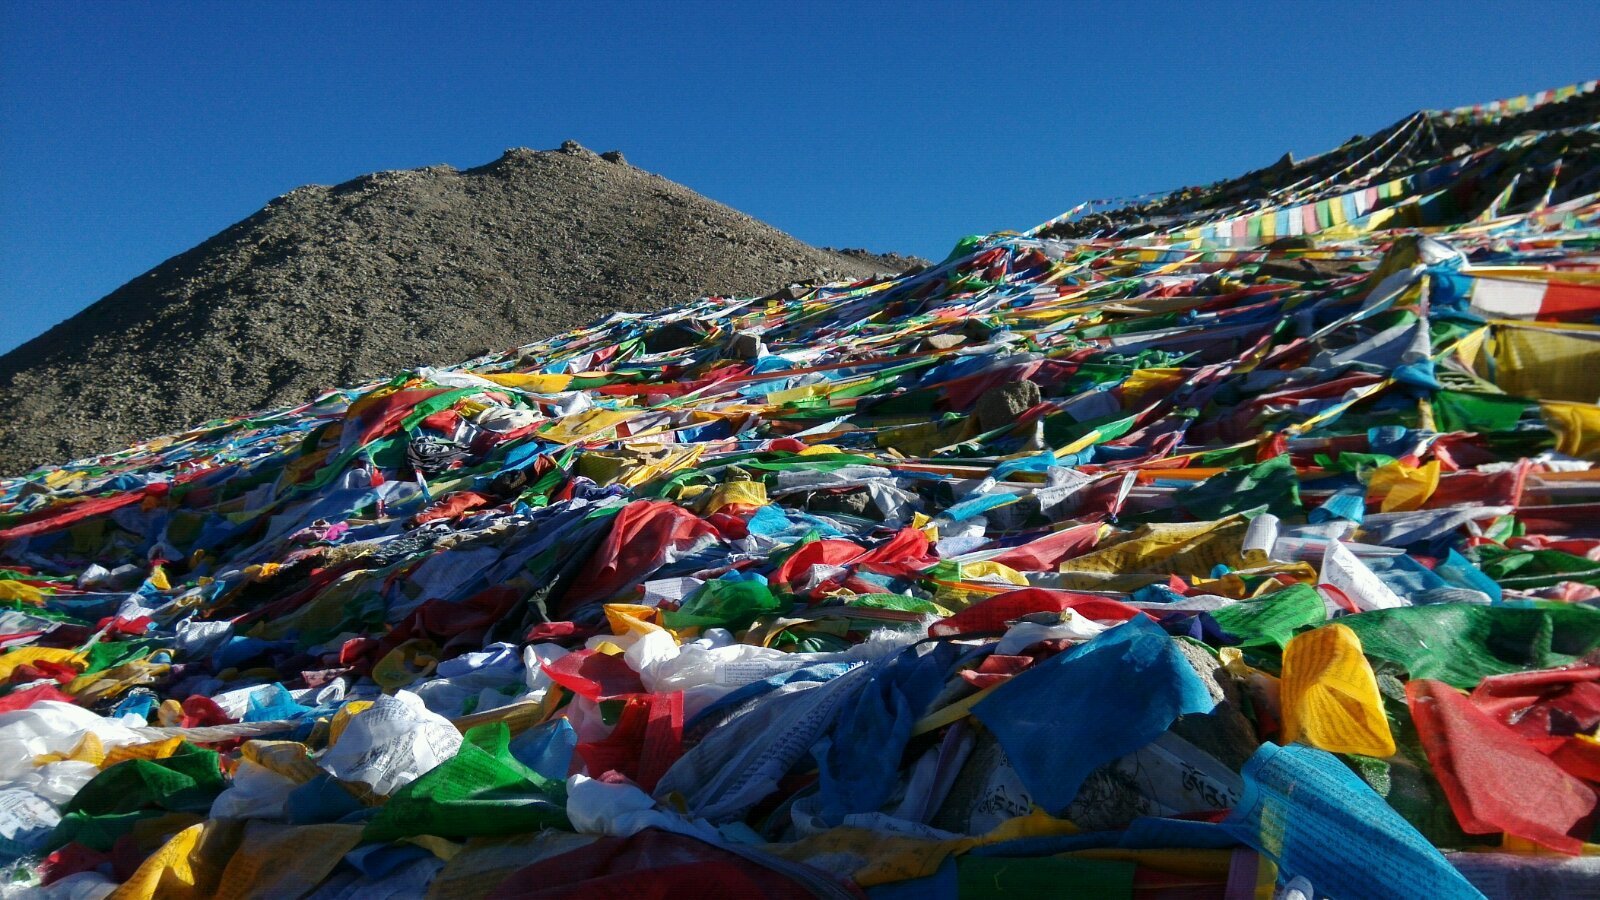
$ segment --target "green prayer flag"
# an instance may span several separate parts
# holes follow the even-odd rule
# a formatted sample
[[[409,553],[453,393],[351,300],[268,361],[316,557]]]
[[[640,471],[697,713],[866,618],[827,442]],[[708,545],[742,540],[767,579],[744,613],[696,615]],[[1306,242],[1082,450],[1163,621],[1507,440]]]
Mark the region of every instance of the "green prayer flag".
[[[1179,491],[1175,499],[1178,506],[1199,520],[1215,520],[1249,509],[1265,506],[1269,512],[1281,516],[1294,514],[1300,507],[1298,480],[1293,464],[1288,455],[1279,455],[1253,465],[1231,468],[1191,487]]]
[[[1372,659],[1396,662],[1407,670],[1411,679],[1436,679],[1457,688],[1471,689],[1487,676],[1570,664],[1600,644],[1600,610],[1568,604],[1551,604],[1535,607],[1481,606],[1458,604],[1438,604],[1377,610],[1341,618],[1339,622],[1353,629],[1361,641],[1364,654]]]
[[[725,577],[705,582],[686,598],[678,610],[663,612],[662,617],[663,624],[672,629],[722,627],[734,631],[748,627],[755,618],[763,614],[775,612],[787,606],[772,593],[765,580],[758,577],[745,578]]]
[[[91,815],[105,815],[125,813],[152,807],[176,811],[203,811],[209,808],[212,800],[225,786],[217,752],[184,743],[171,757],[151,760],[139,759],[127,760],[105,769],[81,789],[64,808],[67,813],[81,811]]]
[[[1443,432],[1477,432],[1512,431],[1524,413],[1535,405],[1528,401],[1512,396],[1443,390],[1436,393],[1432,400],[1434,416],[1439,430]]]
[[[570,828],[564,808],[565,785],[544,777],[516,760],[509,751],[510,732],[503,721],[470,728],[456,756],[452,757],[396,792],[367,826],[362,838],[367,841],[387,841],[415,835],[427,834],[451,838],[522,833],[548,828]]]
[[[1257,599],[1241,601],[1212,611],[1211,615],[1223,630],[1240,639],[1239,646],[1247,648],[1274,645],[1281,649],[1297,632],[1319,626],[1327,620],[1324,600],[1312,586],[1297,584]]]

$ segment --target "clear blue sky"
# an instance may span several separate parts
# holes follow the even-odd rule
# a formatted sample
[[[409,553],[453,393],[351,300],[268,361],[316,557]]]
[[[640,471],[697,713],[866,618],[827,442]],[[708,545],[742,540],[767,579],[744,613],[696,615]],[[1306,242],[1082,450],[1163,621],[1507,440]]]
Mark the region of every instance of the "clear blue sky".
[[[630,160],[813,243],[942,255],[962,234],[1035,225],[1084,199],[1162,189],[1237,174],[1291,151],[1304,156],[1381,127],[1418,108],[1464,105],[1600,76],[1600,3],[1182,3],[963,2],[611,3],[138,3],[40,4],[0,0],[0,352],[16,345],[302,183],[335,183],[368,171],[438,164],[478,166],[512,145],[551,149],[570,137],[595,150],[622,149]]]

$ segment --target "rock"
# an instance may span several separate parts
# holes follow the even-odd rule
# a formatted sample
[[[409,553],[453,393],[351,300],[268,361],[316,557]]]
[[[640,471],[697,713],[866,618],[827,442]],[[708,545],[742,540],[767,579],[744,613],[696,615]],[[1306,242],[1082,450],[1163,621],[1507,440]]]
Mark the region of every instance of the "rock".
[[[923,342],[925,349],[936,350],[947,350],[967,342],[967,338],[964,334],[944,333],[931,335],[924,338]]]
[[[1028,815],[1033,808],[1033,798],[1010,763],[998,741],[987,730],[977,729],[973,748],[942,805],[929,824],[936,828],[963,834],[981,834],[1014,817]]]
[[[980,430],[989,431],[1014,424],[1023,412],[1038,404],[1043,399],[1038,385],[1030,381],[1022,380],[992,388],[979,398],[975,408]]]
[[[916,257],[892,253],[877,254],[862,248],[845,248],[823,247],[828,251],[846,257],[861,260],[870,260],[880,264],[886,273],[908,274],[924,270],[928,264],[926,260]]]
[[[1171,730],[1235,771],[1254,753],[1258,745],[1254,729],[1241,711],[1241,695],[1238,687],[1214,656],[1204,648],[1186,640],[1177,640],[1176,644],[1218,704],[1211,713],[1180,716]]]
[[[622,152],[618,150],[611,150],[600,154],[600,158],[605,161],[617,164],[626,165],[626,160]]]
[[[1321,280],[1338,276],[1351,269],[1351,264],[1345,261],[1301,258],[1289,260],[1272,260],[1264,261],[1258,265],[1257,274],[1277,278],[1305,282]]]
[[[1093,770],[1085,779],[1077,795],[1064,813],[1064,817],[1085,830],[1110,830],[1124,828],[1136,818],[1157,814],[1157,809],[1153,801],[1142,793],[1136,779],[1132,760],[1125,757]]]
[[[858,489],[849,491],[824,491],[811,494],[804,505],[808,511],[826,514],[831,513],[846,514],[861,517],[877,518],[869,493],[865,490]]]
[[[662,353],[694,346],[704,337],[704,331],[690,322],[676,321],[650,330],[644,337],[644,348],[650,354]]]
[[[514,469],[500,472],[492,479],[489,490],[493,494],[508,501],[516,498],[526,487],[529,481],[526,471],[521,469]]]
[[[1178,639],[1177,646],[1218,705],[1211,713],[1180,716],[1170,729],[1170,735],[1180,739],[1174,746],[1190,745],[1184,752],[1205,754],[1226,770],[1237,772],[1258,746],[1252,727],[1239,710],[1240,694],[1235,684],[1208,650],[1194,643]],[[1139,816],[1162,814],[1155,797],[1142,785],[1154,777],[1137,752],[1094,769],[1063,816],[1088,831],[1123,828]],[[1191,802],[1200,802],[1202,796],[1190,796]],[[1176,795],[1167,798],[1173,803],[1182,798]],[[1217,785],[1196,772],[1195,777]],[[1199,807],[1182,811],[1199,811]]]
[[[967,337],[976,342],[981,343],[987,342],[999,329],[979,318],[966,318],[963,324],[963,330]]]
[[[733,358],[749,360],[757,358],[761,348],[761,337],[753,332],[735,332],[730,339],[728,347],[728,355]]]

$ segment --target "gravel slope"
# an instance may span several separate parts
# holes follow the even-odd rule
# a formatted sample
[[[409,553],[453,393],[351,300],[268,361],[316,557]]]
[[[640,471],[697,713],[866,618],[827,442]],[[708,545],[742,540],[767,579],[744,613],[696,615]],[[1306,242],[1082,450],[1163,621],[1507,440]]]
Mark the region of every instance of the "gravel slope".
[[[555,151],[512,150],[487,166],[461,171],[448,166],[370,174],[336,186],[309,186],[292,191],[192,250],[166,261],[44,334],[0,358],[0,474],[118,448],[134,440],[188,427],[212,417],[302,401],[331,386],[355,383],[422,363],[447,364],[579,326],[613,310],[646,311],[707,294],[769,292],[793,281],[898,272],[920,260],[815,248],[670,181],[630,166],[616,153],[597,155],[571,142]]]

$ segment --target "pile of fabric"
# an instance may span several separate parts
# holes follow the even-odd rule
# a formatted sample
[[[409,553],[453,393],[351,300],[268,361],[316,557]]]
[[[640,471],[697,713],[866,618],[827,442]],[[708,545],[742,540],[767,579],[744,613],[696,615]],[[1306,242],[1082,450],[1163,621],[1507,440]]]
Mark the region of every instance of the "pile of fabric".
[[[0,889],[56,897],[509,897],[768,896],[975,897],[1039,893],[1152,898],[1531,896],[1595,891],[1600,872],[1600,495],[1600,196],[1540,196],[1422,230],[1362,216],[1290,241],[1220,239],[1184,228],[1131,240],[1006,233],[964,240],[943,264],[878,282],[792,286],[765,298],[709,298],[657,316],[617,314],[589,328],[447,369],[425,369],[0,483]]]

